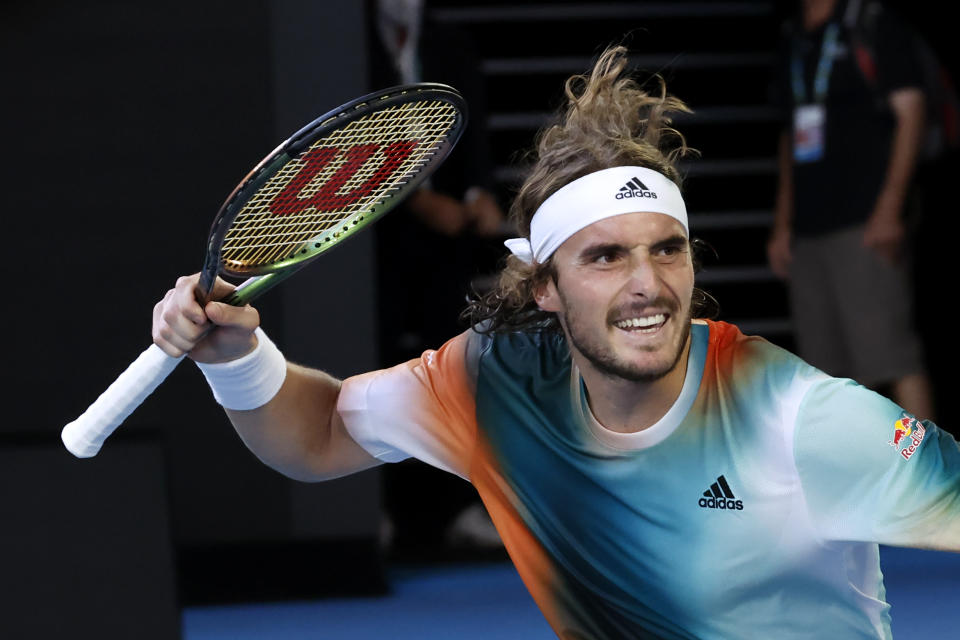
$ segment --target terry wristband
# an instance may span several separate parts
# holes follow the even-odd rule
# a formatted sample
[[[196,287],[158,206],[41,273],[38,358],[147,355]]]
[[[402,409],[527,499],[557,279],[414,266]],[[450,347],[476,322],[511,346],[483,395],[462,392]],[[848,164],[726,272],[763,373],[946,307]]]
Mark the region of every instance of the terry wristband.
[[[254,331],[259,343],[253,351],[238,359],[221,363],[197,363],[212,390],[215,400],[226,409],[239,410],[251,410],[264,405],[274,397],[281,387],[285,379],[287,368],[286,361],[283,355],[260,327]]]

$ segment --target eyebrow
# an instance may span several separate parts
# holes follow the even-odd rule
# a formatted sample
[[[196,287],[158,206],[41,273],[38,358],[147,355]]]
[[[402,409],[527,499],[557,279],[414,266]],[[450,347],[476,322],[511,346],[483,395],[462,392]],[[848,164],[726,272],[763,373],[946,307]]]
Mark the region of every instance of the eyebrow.
[[[589,260],[604,255],[615,253],[626,252],[627,248],[622,243],[600,243],[587,246],[579,254],[580,259]]]
[[[676,234],[656,242],[651,245],[651,250],[654,251],[668,246],[685,245],[689,244],[688,238],[680,234]]]
[[[583,249],[579,255],[581,259],[591,259],[603,255],[620,252],[628,252],[629,250],[623,243],[608,242],[590,245]],[[656,251],[663,248],[672,246],[688,244],[688,239],[681,234],[675,234],[654,243],[650,246],[650,251]]]

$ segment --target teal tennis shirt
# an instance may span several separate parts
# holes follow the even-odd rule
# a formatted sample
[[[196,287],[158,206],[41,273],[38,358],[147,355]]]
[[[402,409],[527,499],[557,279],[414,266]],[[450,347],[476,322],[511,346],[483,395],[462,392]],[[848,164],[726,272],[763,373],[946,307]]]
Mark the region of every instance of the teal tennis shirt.
[[[890,617],[879,564],[878,543],[960,551],[960,447],[949,434],[902,411],[897,405],[849,380],[831,378],[786,351],[725,323],[694,321],[685,384],[673,407],[653,426],[629,435],[606,430],[592,415],[582,380],[561,334],[523,333],[489,336],[467,332],[412,362],[345,380],[338,408],[354,440],[385,463],[415,457],[465,478],[475,484],[523,580],[557,635],[569,639],[678,638],[719,639],[752,638],[890,638]]]

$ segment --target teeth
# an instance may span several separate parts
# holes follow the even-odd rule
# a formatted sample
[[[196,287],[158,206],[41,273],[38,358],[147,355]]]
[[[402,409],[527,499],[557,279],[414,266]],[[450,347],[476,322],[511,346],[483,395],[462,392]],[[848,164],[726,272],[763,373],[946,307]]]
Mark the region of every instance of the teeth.
[[[652,327],[661,324],[665,321],[665,314],[656,314],[656,315],[639,318],[631,318],[616,322],[615,326],[622,329],[635,328],[643,328]]]

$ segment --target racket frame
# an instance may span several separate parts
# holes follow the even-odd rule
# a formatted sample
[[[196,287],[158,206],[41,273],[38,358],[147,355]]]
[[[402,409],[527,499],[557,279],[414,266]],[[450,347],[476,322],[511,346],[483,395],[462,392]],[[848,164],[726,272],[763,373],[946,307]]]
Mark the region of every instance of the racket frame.
[[[218,274],[247,279],[221,302],[241,307],[278,284],[320,255],[340,244],[384,215],[420,186],[430,172],[417,171],[411,180],[395,188],[393,195],[358,217],[351,217],[346,224],[337,225],[306,241],[295,256],[240,272],[227,267],[221,258],[220,249],[234,220],[252,196],[284,166],[308,149],[316,141],[332,131],[340,129],[372,112],[416,101],[435,100],[453,104],[457,120],[446,137],[429,156],[431,163],[442,163],[458,141],[467,124],[467,106],[461,95],[450,86],[438,83],[419,83],[392,87],[360,97],[330,111],[301,128],[260,162],[229,195],[221,207],[211,226],[198,288],[198,299],[204,304],[211,299],[213,284]]]

